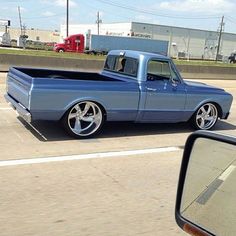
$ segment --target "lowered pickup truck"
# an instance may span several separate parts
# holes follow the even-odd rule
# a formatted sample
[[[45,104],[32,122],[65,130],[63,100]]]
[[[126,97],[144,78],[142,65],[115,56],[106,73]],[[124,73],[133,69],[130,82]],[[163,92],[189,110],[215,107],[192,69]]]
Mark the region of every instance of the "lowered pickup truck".
[[[202,83],[184,81],[170,58],[156,54],[125,50],[126,51],[114,50],[109,53],[105,62],[104,68],[101,73],[80,72],[12,67],[9,71],[7,78],[7,92],[5,96],[6,99],[28,123],[34,120],[48,120],[61,121],[68,133],[77,138],[89,137],[97,133],[101,128],[105,121],[121,121],[170,123],[190,121],[193,126],[197,129],[207,130],[212,128],[219,119],[227,119],[232,102],[232,95],[219,88],[212,87]]]

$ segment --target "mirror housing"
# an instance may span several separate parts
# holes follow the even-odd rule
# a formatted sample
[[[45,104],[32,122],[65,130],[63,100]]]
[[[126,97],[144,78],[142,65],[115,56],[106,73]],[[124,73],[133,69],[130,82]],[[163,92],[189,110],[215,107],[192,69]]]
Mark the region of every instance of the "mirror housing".
[[[191,235],[204,236],[224,235],[231,236],[235,235],[236,231],[235,218],[236,220],[236,205],[234,199],[236,199],[236,189],[231,183],[235,183],[234,178],[236,178],[236,154],[236,138],[206,131],[197,131],[189,136],[186,142],[181,167],[177,192],[175,214],[176,221],[180,228]]]

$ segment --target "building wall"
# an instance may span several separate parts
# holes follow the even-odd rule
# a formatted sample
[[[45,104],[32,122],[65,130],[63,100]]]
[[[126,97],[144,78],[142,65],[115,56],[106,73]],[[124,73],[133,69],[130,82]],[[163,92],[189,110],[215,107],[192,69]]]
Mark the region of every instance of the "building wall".
[[[169,49],[168,51],[170,56],[175,57],[179,55],[184,55],[191,58],[196,58],[215,59],[217,50],[218,40],[219,34],[218,32],[202,30],[185,28],[169,26],[149,24],[142,23],[132,22],[132,30],[134,36],[148,37],[153,39],[168,40],[169,42]],[[228,56],[232,52],[236,50],[236,34],[227,33],[223,32],[222,36],[221,45],[219,53],[224,56]]]
[[[29,36],[27,40],[39,41],[42,42],[59,42],[60,38],[60,33],[58,32],[45,30],[33,29],[26,29],[26,30],[25,34]],[[9,31],[11,39],[13,39],[18,40],[20,35],[21,35],[21,32],[19,28],[13,28],[9,27],[8,31]],[[5,31],[5,28],[3,27],[1,28],[0,26],[0,31]]]
[[[99,34],[103,35],[116,36],[130,36],[131,34],[131,23],[114,23],[112,24],[100,24],[99,30]],[[69,25],[69,35],[76,34],[83,34],[85,35],[89,33],[92,34],[98,34],[98,28],[97,24],[81,24],[79,25]],[[61,35],[60,40],[62,41],[66,36],[66,25],[61,25]]]
[[[128,36],[153,39],[169,41],[168,55],[174,57],[183,56],[185,57],[196,58],[215,59],[217,50],[218,40],[219,34],[218,32],[203,30],[186,28],[151,24],[142,23],[134,22],[126,23],[100,24],[100,34],[105,35]],[[236,34],[232,34],[223,32],[222,37],[220,51],[219,53],[224,56],[229,56],[232,52],[236,50]],[[94,34],[98,34],[97,24],[82,24],[78,25],[69,25],[69,35],[74,34],[81,33],[85,35],[89,33]],[[62,41],[66,36],[66,26],[62,24],[61,29],[61,33],[60,40]]]

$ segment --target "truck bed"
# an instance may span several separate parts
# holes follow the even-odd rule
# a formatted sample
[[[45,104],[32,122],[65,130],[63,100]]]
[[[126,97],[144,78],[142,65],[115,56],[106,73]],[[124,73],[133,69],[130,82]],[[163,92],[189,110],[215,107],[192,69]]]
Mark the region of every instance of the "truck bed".
[[[11,67],[8,74],[7,83],[7,93],[5,97],[17,110],[20,115],[28,121],[33,120],[60,120],[65,113],[70,107],[79,102],[84,100],[97,102],[107,111],[107,120],[125,119],[126,120],[134,120],[138,109],[139,99],[139,85],[136,80],[113,73],[100,73],[66,71],[42,69],[22,68]],[[126,113],[126,116],[120,116],[116,114],[120,111]]]
[[[117,79],[106,76],[98,73],[84,72],[69,71],[53,70],[42,69],[28,68],[15,68],[19,71],[31,77],[36,78],[41,78],[46,79],[44,78],[61,79],[80,80],[85,80],[104,81],[114,81],[114,80],[118,81]]]

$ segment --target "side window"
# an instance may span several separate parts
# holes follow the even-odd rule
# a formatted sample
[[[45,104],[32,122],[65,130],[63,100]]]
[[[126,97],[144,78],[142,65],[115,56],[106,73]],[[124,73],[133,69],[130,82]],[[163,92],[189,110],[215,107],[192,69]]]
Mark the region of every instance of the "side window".
[[[151,60],[148,62],[147,73],[147,79],[150,80],[166,79],[170,79],[171,77],[172,76],[170,67],[168,62],[166,61]]]
[[[138,65],[138,61],[136,59],[127,57],[119,57],[119,60],[118,58],[117,64],[116,71],[122,73],[132,76],[136,76],[137,74]]]
[[[116,62],[116,56],[108,56],[105,63],[104,69],[109,70],[114,70]]]
[[[119,73],[124,74],[135,77],[137,75],[138,65],[138,60],[134,58],[127,57],[123,57],[110,55],[110,56],[107,57],[104,68],[105,70],[109,70],[114,72],[118,72]]]

